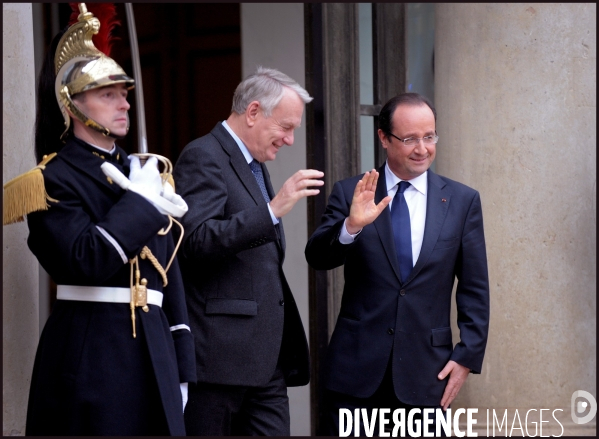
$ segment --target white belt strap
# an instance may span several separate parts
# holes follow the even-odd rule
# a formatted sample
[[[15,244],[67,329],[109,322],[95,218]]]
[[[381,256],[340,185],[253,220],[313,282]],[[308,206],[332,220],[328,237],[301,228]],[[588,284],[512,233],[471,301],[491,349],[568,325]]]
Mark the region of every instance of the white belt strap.
[[[70,285],[57,285],[57,299],[62,300],[84,301],[97,302],[120,303],[130,303],[131,299],[131,288],[113,287],[76,286]],[[163,294],[155,290],[147,289],[147,303],[162,307]]]

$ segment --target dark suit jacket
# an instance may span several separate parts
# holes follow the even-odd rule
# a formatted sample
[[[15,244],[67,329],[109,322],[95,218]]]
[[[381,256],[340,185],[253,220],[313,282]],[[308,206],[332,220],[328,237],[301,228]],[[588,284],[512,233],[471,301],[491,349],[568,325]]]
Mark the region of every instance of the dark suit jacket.
[[[177,191],[187,202],[189,210],[182,220],[186,232],[179,255],[186,293],[192,331],[195,337],[198,381],[219,384],[250,386],[265,385],[273,374],[282,349],[280,361],[288,386],[308,384],[309,378],[309,358],[306,338],[297,307],[282,269],[285,249],[285,242],[282,224],[275,228],[257,182],[238,145],[220,122],[210,133],[189,143],[184,149],[174,168],[174,177]],[[274,194],[266,167],[262,166],[268,192],[272,198]]]
[[[335,183],[320,226],[308,241],[305,253],[308,263],[316,269],[325,270],[344,265],[345,283],[340,312],[328,349],[324,383],[328,389],[361,398],[371,396],[380,384],[392,354],[393,379],[396,395],[402,402],[413,405],[434,406],[440,403],[447,379],[439,382],[437,375],[450,359],[480,374],[487,338],[489,315],[489,290],[481,205],[478,192],[464,185],[433,173],[429,169],[426,219],[422,248],[417,261],[408,279],[401,282],[395,248],[389,208],[385,209],[373,223],[365,227],[352,244],[344,245],[337,240],[344,220],[348,215],[355,187],[362,175]],[[460,341],[454,348],[450,324],[450,314],[452,290],[456,276],[458,280],[456,295]],[[378,170],[380,174],[375,195],[376,204],[386,196],[385,165]]]

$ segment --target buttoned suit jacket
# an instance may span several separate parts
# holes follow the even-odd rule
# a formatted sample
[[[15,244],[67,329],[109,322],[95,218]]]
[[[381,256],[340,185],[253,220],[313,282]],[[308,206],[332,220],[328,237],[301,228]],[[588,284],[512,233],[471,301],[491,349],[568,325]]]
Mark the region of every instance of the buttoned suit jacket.
[[[186,232],[179,256],[185,287],[192,332],[195,336],[198,382],[246,386],[258,386],[266,384],[273,375],[280,353],[280,362],[288,386],[305,385],[309,380],[309,356],[306,338],[297,307],[282,269],[285,250],[285,240],[282,223],[275,227],[257,182],[238,145],[220,122],[210,133],[189,143],[182,152],[174,169],[174,177],[177,190],[188,204],[189,210],[182,220]],[[272,199],[274,193],[266,167],[261,164],[267,190]]]
[[[404,403],[422,406],[438,406],[448,379],[440,380],[436,377],[450,359],[480,374],[487,339],[489,316],[489,289],[481,204],[478,192],[464,185],[429,171],[427,175],[428,185],[425,226],[421,252],[407,280],[401,279],[395,248],[390,212],[388,206],[373,223],[364,227],[353,243],[345,246],[338,241],[341,227],[349,212],[355,187],[362,175],[335,183],[321,224],[308,241],[305,252],[308,263],[316,269],[325,270],[344,265],[345,283],[339,316],[328,347],[325,369],[325,384],[328,389],[360,398],[370,397],[381,383],[387,366],[391,358],[394,388],[397,397]],[[456,292],[457,320],[461,340],[453,347],[450,320],[452,290],[456,277],[458,281]],[[387,194],[385,166],[381,166],[375,196],[377,205]]]

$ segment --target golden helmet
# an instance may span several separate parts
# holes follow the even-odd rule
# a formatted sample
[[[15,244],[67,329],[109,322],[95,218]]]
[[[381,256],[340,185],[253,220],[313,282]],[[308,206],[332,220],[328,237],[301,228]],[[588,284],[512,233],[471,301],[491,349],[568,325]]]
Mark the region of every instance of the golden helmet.
[[[76,106],[72,98],[76,94],[104,86],[120,83],[126,84],[128,89],[132,89],[134,85],[134,79],[128,76],[122,68],[111,58],[96,48],[92,41],[92,37],[100,31],[100,21],[92,13],[88,12],[84,3],[79,3],[79,14],[77,23],[69,27],[59,42],[56,50],[54,66],[56,75],[55,90],[57,100],[65,122],[65,130],[61,137],[67,133],[70,127],[70,117],[67,109],[81,122],[107,136],[112,135],[110,130],[89,117]]]

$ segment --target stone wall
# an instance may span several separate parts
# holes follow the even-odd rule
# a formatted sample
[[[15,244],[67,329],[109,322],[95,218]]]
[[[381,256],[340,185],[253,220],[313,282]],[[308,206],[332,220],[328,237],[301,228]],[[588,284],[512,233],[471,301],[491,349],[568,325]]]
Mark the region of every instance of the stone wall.
[[[34,358],[39,336],[39,324],[38,305],[39,301],[38,262],[26,246],[28,231],[26,224],[22,222],[3,227],[3,436],[24,435],[27,401]],[[33,129],[35,117],[35,82],[33,46],[32,9],[31,3],[3,4],[3,183],[36,166],[33,150]]]

